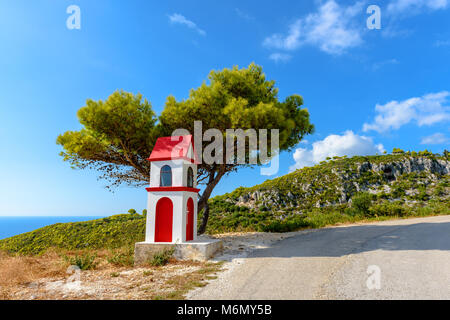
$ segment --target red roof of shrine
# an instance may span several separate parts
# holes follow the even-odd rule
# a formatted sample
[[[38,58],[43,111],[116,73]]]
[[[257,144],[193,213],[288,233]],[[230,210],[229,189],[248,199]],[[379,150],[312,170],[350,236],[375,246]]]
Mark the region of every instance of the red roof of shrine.
[[[176,136],[162,137],[158,138],[150,156],[148,159],[150,161],[163,161],[168,160],[183,159],[198,164],[194,147],[193,139],[192,135],[187,135],[183,136]],[[192,144],[192,156],[189,155],[189,149]]]

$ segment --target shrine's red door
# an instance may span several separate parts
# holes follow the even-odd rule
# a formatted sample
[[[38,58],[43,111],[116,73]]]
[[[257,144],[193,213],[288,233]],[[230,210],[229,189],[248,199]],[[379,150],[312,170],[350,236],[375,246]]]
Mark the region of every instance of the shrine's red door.
[[[155,226],[155,242],[172,242],[173,217],[173,203],[169,198],[165,197],[159,200],[156,205]]]
[[[192,198],[189,198],[187,204],[187,208],[186,227],[186,241],[190,241],[193,240],[194,230],[194,203]]]

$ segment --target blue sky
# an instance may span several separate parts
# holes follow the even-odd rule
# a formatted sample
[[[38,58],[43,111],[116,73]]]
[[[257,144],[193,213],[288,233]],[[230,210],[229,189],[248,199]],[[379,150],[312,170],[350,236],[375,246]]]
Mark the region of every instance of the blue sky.
[[[80,129],[75,113],[88,99],[104,99],[117,89],[142,93],[152,104],[159,115],[168,95],[173,94],[178,100],[187,97],[189,89],[201,85],[210,70],[236,65],[243,67],[254,61],[262,66],[268,78],[276,80],[280,98],[296,93],[302,95],[317,131],[291,152],[281,154],[279,176],[299,167],[314,164],[330,155],[372,154],[397,147],[407,150],[429,150],[440,152],[449,147],[450,93],[450,0],[325,1],[108,1],[29,1],[17,0],[0,2],[0,118],[0,215],[107,215],[125,212],[131,207],[141,211],[146,205],[146,190],[122,187],[112,193],[107,191],[95,172],[72,170],[58,155],[60,148],[54,143],[57,135],[67,130]],[[215,195],[228,192],[241,185],[251,186],[272,177],[262,176],[258,168],[239,171],[222,180],[215,190]],[[371,3],[381,7],[381,29],[368,30],[366,9]],[[68,30],[66,7],[77,4],[81,11],[81,29]]]

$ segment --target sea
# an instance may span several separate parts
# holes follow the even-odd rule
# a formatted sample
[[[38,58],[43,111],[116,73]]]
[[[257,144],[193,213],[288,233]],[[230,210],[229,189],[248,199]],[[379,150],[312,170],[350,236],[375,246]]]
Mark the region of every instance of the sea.
[[[76,222],[93,220],[103,218],[103,216],[32,216],[11,217],[5,216],[0,216],[0,239],[7,238],[16,235],[32,231],[42,227],[58,223]]]

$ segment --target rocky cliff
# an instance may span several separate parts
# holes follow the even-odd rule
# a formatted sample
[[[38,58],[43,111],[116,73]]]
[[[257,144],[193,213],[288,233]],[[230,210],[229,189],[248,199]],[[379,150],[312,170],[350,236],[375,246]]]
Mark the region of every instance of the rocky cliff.
[[[393,201],[402,201],[410,204],[437,197],[444,198],[449,197],[450,160],[443,156],[429,154],[425,155],[412,155],[408,153],[401,154],[347,158],[343,157],[336,157],[313,167],[303,168],[277,179],[267,181],[260,185],[249,188],[239,188],[233,192],[220,197],[220,199],[234,205],[256,210],[290,212],[300,213],[315,208],[340,205],[347,205],[352,202],[352,197],[356,194],[363,192],[371,193],[381,199]]]

